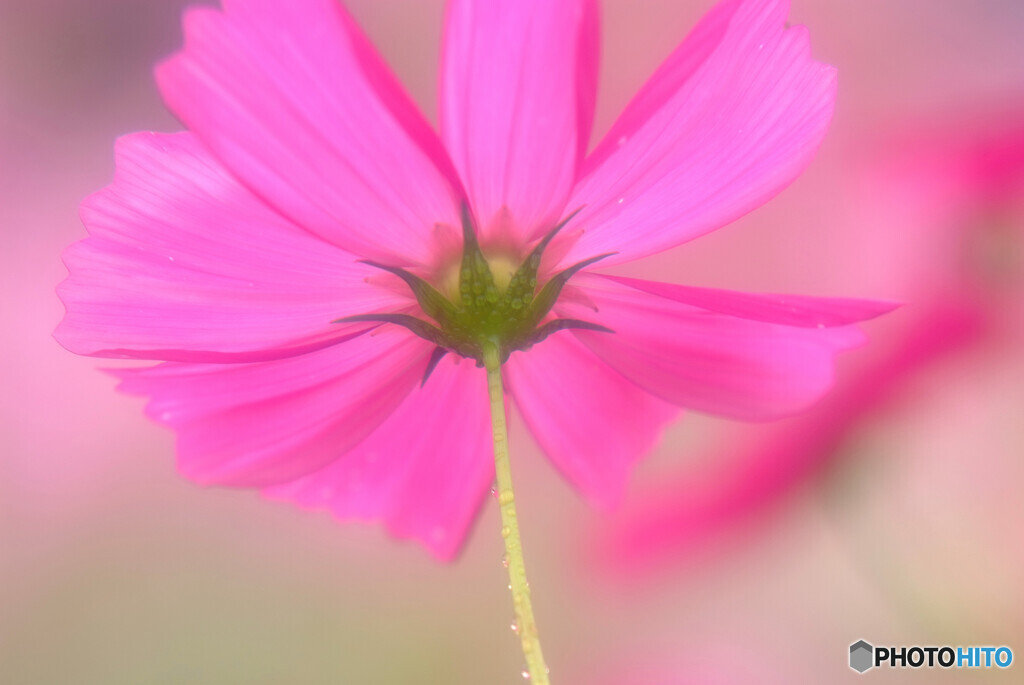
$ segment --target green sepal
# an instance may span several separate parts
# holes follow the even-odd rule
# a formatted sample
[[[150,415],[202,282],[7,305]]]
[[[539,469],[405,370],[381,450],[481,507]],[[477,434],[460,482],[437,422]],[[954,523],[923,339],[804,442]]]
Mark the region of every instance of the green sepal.
[[[468,206],[463,203],[462,210],[462,220],[464,247],[460,266],[459,291],[463,310],[474,315],[492,310],[499,299],[498,290],[488,263],[479,245]]]
[[[428,362],[423,376],[421,382],[421,387],[423,387],[441,360],[448,354],[449,350],[441,346],[439,346],[434,349]]]
[[[528,322],[531,328],[536,328],[554,305],[564,286],[572,276],[584,268],[616,253],[606,253],[582,261],[556,274],[545,284],[537,295],[531,307],[531,317]]]
[[[581,206],[570,214],[543,237],[512,276],[504,296],[506,306],[510,308],[515,301],[521,302],[523,311],[529,308],[533,300],[537,282],[537,277],[543,254],[553,238],[560,232],[562,228],[578,214],[584,208]]]
[[[615,331],[602,325],[582,320],[566,318],[560,318],[547,322],[535,330],[528,343],[530,347],[542,341],[554,333],[563,330],[571,329],[588,330],[597,332],[614,333]]]
[[[402,268],[389,266],[368,260],[360,260],[361,262],[373,267],[392,273],[402,279],[412,291],[424,313],[433,319],[443,328],[452,322],[458,312],[452,303],[425,280]]]
[[[513,350],[527,350],[558,331],[571,329],[588,330],[597,332],[614,333],[615,331],[602,325],[582,320],[567,318],[558,318],[550,321],[532,330],[522,338],[510,340],[502,349],[502,362],[506,361]]]
[[[394,314],[382,313],[378,314],[368,314],[349,316],[334,320],[333,323],[374,322],[395,324],[403,327],[420,337],[442,347],[452,348],[453,344],[443,331],[427,322],[407,314]]]

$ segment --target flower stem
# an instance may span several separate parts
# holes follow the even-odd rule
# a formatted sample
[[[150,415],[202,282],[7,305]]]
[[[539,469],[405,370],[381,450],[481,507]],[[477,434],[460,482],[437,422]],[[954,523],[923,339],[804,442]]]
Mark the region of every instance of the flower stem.
[[[492,420],[497,486],[507,564],[515,614],[514,630],[518,632],[528,670],[523,674],[538,685],[549,685],[548,671],[543,656],[532,608],[529,584],[527,580],[519,531],[511,477],[503,386],[501,375],[501,365],[497,345],[487,344],[484,348],[484,364],[486,368]]]

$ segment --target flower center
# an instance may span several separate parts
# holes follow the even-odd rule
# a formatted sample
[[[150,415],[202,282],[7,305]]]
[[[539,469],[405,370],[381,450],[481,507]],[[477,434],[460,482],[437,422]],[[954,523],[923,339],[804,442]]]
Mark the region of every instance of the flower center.
[[[519,267],[520,263],[515,257],[508,255],[499,253],[488,256],[487,261],[495,283],[500,292],[504,292],[507,288],[512,278]]]
[[[573,328],[612,332],[609,328],[581,320],[561,318],[546,320],[565,284],[576,272],[610,255],[604,254],[580,262],[554,275],[538,289],[537,276],[543,252],[559,230],[575,216],[575,212],[552,229],[519,265],[507,257],[487,259],[480,248],[468,209],[464,205],[462,215],[464,247],[458,270],[458,292],[449,300],[425,280],[403,269],[373,262],[366,263],[397,275],[408,285],[423,311],[433,323],[407,314],[369,314],[346,317],[335,322],[375,321],[400,325],[437,345],[424,377],[424,382],[439,361],[449,352],[476,360],[478,366],[483,366],[484,348],[488,345],[496,346],[503,364],[513,351],[526,350],[558,330]]]

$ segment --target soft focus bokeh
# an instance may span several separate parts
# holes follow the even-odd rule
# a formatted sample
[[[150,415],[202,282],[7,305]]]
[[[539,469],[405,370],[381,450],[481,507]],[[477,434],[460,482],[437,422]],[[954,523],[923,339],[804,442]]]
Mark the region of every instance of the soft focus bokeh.
[[[809,26],[816,56],[840,69],[840,93],[833,129],[807,173],[770,205],[727,228],[627,269],[634,276],[736,289],[892,299],[907,303],[898,312],[866,326],[872,342],[845,357],[836,392],[808,415],[769,425],[747,426],[693,415],[685,417],[637,472],[624,510],[606,516],[589,510],[543,458],[514,419],[513,467],[536,608],[554,683],[594,685],[879,682],[1019,682],[1024,654],[1024,421],[1024,5],[1018,0],[794,0],[790,20]],[[53,288],[64,276],[60,250],[83,235],[76,205],[113,177],[113,139],[127,131],[178,129],[159,101],[150,69],[180,44],[180,0],[1,0],[0,5],[0,360],[0,682],[15,685],[433,683],[513,683],[522,669],[501,557],[497,507],[488,503],[458,563],[442,567],[412,543],[396,543],[377,527],[346,525],[242,492],[198,488],[175,474],[172,435],[145,420],[139,400],[118,395],[99,362],[62,351],[49,335],[63,313]],[[709,0],[605,0],[597,136],[710,4]],[[441,0],[345,0],[423,108],[434,117]],[[1007,671],[874,671],[860,677],[847,667],[847,646],[861,637],[875,644],[993,644],[1014,647],[1017,663]]]

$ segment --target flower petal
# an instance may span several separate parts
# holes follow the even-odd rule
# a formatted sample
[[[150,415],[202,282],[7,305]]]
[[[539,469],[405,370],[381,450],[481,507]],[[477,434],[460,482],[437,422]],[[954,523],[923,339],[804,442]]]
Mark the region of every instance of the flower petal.
[[[157,78],[168,106],[247,186],[296,223],[358,255],[396,264],[424,264],[436,261],[431,230],[437,223],[458,227],[461,196],[455,174],[439,140],[338,0],[227,0],[223,13],[200,7],[185,14],[185,49],[157,68]]]
[[[383,520],[396,537],[417,539],[441,560],[449,560],[457,553],[495,475],[485,374],[468,361],[449,358],[442,361],[422,388],[414,389],[393,414],[353,450],[318,471],[291,482],[269,488],[263,492],[273,499],[287,500],[308,508],[327,509],[340,519]]]
[[[518,246],[558,222],[575,178],[577,166],[586,150],[593,113],[596,84],[598,24],[594,0],[518,0],[514,2],[478,2],[454,0],[448,5],[442,71],[441,119],[443,138],[463,181],[483,233],[492,239]]]
[[[347,452],[375,429],[409,393],[422,375],[431,345],[400,329],[382,327],[376,331],[328,348],[282,360],[249,364],[189,364],[170,362],[146,369],[125,369],[112,372],[123,380],[119,389],[131,394],[148,396],[147,415],[177,432],[178,465],[183,474],[203,484],[260,487],[293,479],[316,470]]]
[[[823,138],[831,118],[835,96],[835,69],[811,60],[807,32],[803,27],[784,28],[789,3],[782,0],[737,0],[722,3],[710,13],[640,91],[585,164],[568,205],[585,207],[574,223],[585,231],[566,258],[567,264],[597,254],[618,251],[605,264],[625,262],[665,250],[723,226],[766,202],[796,178],[808,163]]]
[[[598,311],[589,310],[589,319],[615,330],[615,334],[573,331],[601,359],[641,387],[664,400],[683,407],[748,420],[774,419],[799,411],[824,394],[833,385],[834,357],[840,351],[861,345],[865,335],[854,326],[820,327],[790,326],[767,322],[764,313],[754,319],[743,319],[653,295],[601,277],[583,276],[576,282]],[[562,315],[587,319],[587,312],[577,304],[566,304]]]
[[[739,318],[800,327],[830,327],[846,325],[875,318],[896,309],[899,305],[893,302],[843,298],[826,298],[781,294],[760,294],[678,285],[617,276],[598,276],[647,293],[722,314]]]
[[[64,255],[70,274],[58,290],[68,312],[54,335],[66,348],[81,354],[197,362],[248,361],[285,356],[336,342],[355,327],[330,324],[339,316],[392,309],[409,301],[386,289],[368,286],[363,280],[374,271],[351,255],[303,231],[269,209],[223,169],[191,134],[141,134],[124,137],[117,144],[117,173],[113,184],[84,201],[81,212],[91,237],[71,246]]]
[[[678,415],[677,410],[642,390],[610,368],[570,334],[558,333],[525,352],[513,354],[505,366],[505,378],[516,405],[539,443],[552,461],[573,484],[600,506],[613,506],[623,494],[630,468],[653,448],[667,423]]]
[[[767,510],[824,468],[841,454],[844,441],[868,417],[876,414],[905,389],[907,382],[942,359],[980,341],[985,334],[981,311],[943,301],[939,306],[916,307],[910,325],[898,330],[889,329],[890,344],[874,344],[859,357],[856,372],[845,376],[827,397],[803,414],[768,426],[758,425],[730,432],[729,441],[711,446],[715,454],[699,455],[692,463],[700,465],[670,476],[634,496],[624,511],[618,512],[614,525],[599,532],[603,570],[630,576],[655,572],[693,555],[729,531],[748,522],[763,520]]]

